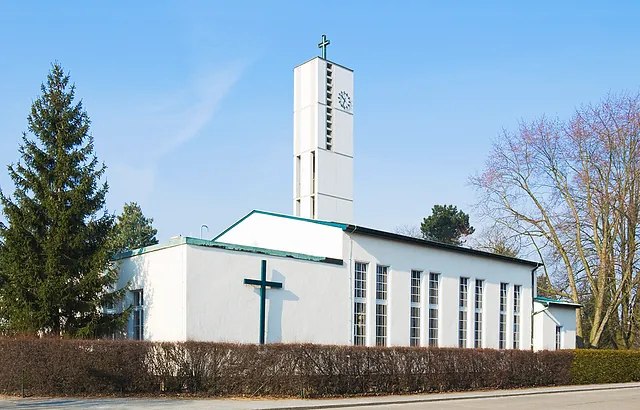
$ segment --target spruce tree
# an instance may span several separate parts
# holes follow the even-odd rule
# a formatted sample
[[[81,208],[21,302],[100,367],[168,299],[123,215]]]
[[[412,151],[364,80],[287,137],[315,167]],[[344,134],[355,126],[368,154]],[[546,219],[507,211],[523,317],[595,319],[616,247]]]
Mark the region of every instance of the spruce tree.
[[[116,331],[126,323],[128,311],[118,314],[104,314],[103,306],[118,303],[126,290],[112,291],[117,280],[116,267],[111,261],[112,252],[108,241],[113,225],[113,216],[106,211],[105,202],[108,184],[100,181],[105,171],[105,165],[99,163],[94,153],[93,137],[89,133],[90,121],[80,102],[74,103],[75,87],[58,63],[54,63],[45,83],[41,87],[42,95],[33,102],[28,119],[28,133],[24,133],[19,151],[22,160],[7,167],[15,188],[13,196],[7,196],[0,190],[0,201],[7,223],[0,226],[0,326],[5,333],[21,332],[79,337],[93,337]]]
[[[141,207],[135,202],[125,204],[122,214],[117,217],[117,222],[114,231],[113,241],[114,251],[118,253],[121,252],[158,244],[158,240],[156,238],[157,230],[152,226],[153,222],[153,218],[146,218],[142,212]]]

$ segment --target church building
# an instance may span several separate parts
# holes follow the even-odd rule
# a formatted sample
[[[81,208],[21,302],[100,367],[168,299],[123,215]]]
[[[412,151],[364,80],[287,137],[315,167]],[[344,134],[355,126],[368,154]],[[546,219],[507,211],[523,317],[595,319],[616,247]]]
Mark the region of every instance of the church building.
[[[203,341],[253,343],[306,343],[373,346],[427,346],[510,349],[558,349],[575,347],[576,305],[536,297],[535,278],[539,263],[382,231],[355,224],[353,207],[354,115],[354,71],[325,58],[328,41],[324,35],[320,44],[322,55],[294,68],[293,209],[292,216],[255,209],[211,240],[177,236],[166,243],[119,254],[119,287],[129,286],[130,291],[123,304],[134,306],[127,332],[129,338],[157,341]]]

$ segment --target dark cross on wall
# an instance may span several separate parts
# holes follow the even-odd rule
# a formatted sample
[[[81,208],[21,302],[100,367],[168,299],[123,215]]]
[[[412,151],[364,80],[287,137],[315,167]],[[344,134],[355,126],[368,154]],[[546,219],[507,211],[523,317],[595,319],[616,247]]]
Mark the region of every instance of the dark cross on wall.
[[[282,283],[278,282],[268,281],[266,279],[266,273],[267,261],[262,259],[261,264],[261,279],[259,280],[245,278],[243,283],[247,285],[260,286],[260,328],[259,341],[260,345],[265,344],[265,327],[266,305],[266,293],[267,287],[278,289],[282,288]]]

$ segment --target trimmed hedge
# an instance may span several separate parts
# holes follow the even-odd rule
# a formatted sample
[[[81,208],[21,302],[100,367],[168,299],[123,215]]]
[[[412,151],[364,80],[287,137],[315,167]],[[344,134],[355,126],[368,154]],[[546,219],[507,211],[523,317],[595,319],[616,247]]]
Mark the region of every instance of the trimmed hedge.
[[[571,371],[571,384],[595,384],[612,383],[635,382],[640,381],[640,351],[602,350],[585,350],[579,349],[574,351],[574,356]]]
[[[52,339],[28,340],[0,339],[0,393],[9,394],[48,395],[109,394],[152,391],[156,388],[157,382],[143,365],[149,352],[150,344],[131,341],[123,343],[76,341]]]
[[[536,352],[511,350],[428,348],[375,348],[294,344],[268,345],[264,346],[198,342],[162,343],[119,341],[37,339],[0,339],[0,394],[51,395],[85,395],[185,393],[207,396],[276,396],[320,397],[358,395],[415,393],[526,387],[569,384],[573,353],[569,351],[551,352]]]

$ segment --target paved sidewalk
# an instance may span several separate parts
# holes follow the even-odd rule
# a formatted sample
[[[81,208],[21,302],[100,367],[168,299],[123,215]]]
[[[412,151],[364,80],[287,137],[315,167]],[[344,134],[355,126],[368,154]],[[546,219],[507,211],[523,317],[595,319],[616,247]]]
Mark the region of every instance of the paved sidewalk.
[[[375,407],[395,405],[399,407],[414,405],[410,407],[421,407],[420,404],[439,403],[444,405],[446,402],[463,401],[467,404],[460,407],[473,408],[473,399],[477,400],[529,396],[534,396],[575,393],[580,392],[590,392],[637,389],[640,398],[640,383],[625,383],[620,384],[569,386],[525,389],[419,395],[368,397],[337,399],[304,400],[300,399],[275,400],[241,399],[187,399],[165,398],[160,399],[152,398],[54,398],[48,399],[24,398],[10,398],[0,399],[0,409],[32,408],[37,409],[53,408],[130,409],[144,408],[157,409],[182,408],[191,409],[215,409],[228,410],[251,409],[323,409],[342,408]],[[627,408],[636,408],[637,401],[632,407],[622,407]]]

